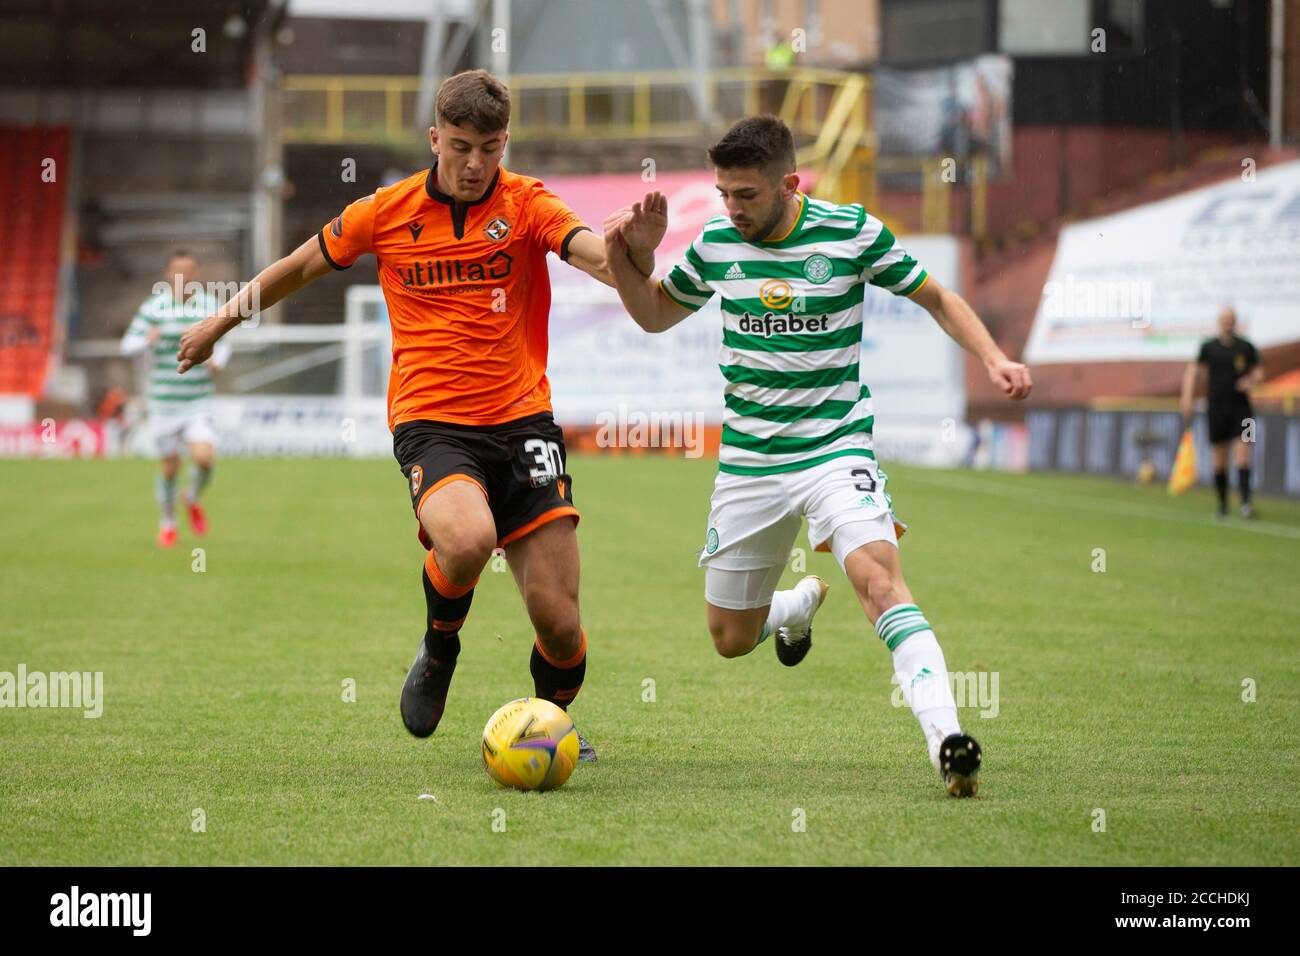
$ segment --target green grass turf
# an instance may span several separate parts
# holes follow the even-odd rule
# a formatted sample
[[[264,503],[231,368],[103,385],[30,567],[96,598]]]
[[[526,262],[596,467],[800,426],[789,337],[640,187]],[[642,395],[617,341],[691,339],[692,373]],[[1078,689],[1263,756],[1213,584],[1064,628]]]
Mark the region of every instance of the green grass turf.
[[[717,657],[704,627],[702,577],[694,557],[703,540],[714,464],[677,458],[575,458],[570,464],[582,513],[583,614],[590,641],[589,679],[573,713],[601,755],[551,795],[498,791],[481,770],[477,735],[500,703],[529,693],[530,632],[509,573],[483,573],[446,715],[433,739],[410,739],[397,716],[398,692],[422,630],[421,559],[402,479],[392,462],[222,460],[210,491],[205,573],[191,571],[191,536],[169,553],[155,549],[150,461],[3,462],[0,473],[0,670],[103,670],[106,702],[99,720],[68,710],[0,709],[0,862],[8,864],[1283,864],[1300,859],[1295,746],[1299,697],[1300,506],[1263,500],[1261,523],[1214,523],[1206,491],[1171,501],[1164,491],[1091,478],[889,469],[896,510],[913,528],[901,545],[907,579],[943,644],[950,670],[998,672],[998,716],[963,709],[963,723],[985,746],[982,796],[965,802],[944,798],[910,710],[891,706],[891,664],[829,555],[809,555],[808,566],[833,582],[810,656],[798,669],[781,668],[768,645],[737,661]],[[1242,679],[1257,681],[1257,703],[1242,702]],[[344,678],[356,680],[357,702],[341,701]],[[1105,548],[1106,572],[1093,573],[1094,548]],[[194,809],[206,811],[206,833],[191,830]],[[494,808],[505,809],[506,832],[492,831]],[[1106,811],[1106,832],[1093,832],[1094,808]],[[806,832],[793,832],[796,807],[806,814]],[[656,701],[642,701],[645,680],[655,681]]]

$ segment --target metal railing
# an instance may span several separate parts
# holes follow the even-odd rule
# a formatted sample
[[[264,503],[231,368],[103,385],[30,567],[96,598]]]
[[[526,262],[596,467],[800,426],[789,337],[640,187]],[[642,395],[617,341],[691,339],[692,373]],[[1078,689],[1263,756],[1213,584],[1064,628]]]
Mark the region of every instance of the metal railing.
[[[768,111],[782,116],[798,136],[815,137],[821,132],[830,101],[846,84],[868,89],[868,78],[859,73],[813,68],[776,71],[740,67],[711,70],[700,76],[690,71],[672,70],[590,73],[535,73],[509,77],[513,106],[511,134],[518,141],[579,136],[611,139],[668,138],[709,133],[742,116]],[[366,142],[409,145],[413,132],[426,129],[428,118],[415,117],[419,80],[417,76],[349,76],[295,75],[283,79],[283,136],[290,143]]]
[[[799,165],[816,173],[814,196],[838,202],[861,202],[874,209],[877,204],[880,171],[911,172],[922,188],[919,214],[906,224],[930,232],[949,232],[952,227],[950,184],[940,179],[938,158],[879,158],[873,125],[871,76],[859,72],[814,68],[779,70],[741,67],[710,70],[702,74],[679,70],[590,73],[540,73],[509,77],[512,100],[511,138],[515,143],[672,141],[713,136],[742,116],[764,113],[778,114],[805,145],[798,150]],[[401,150],[423,150],[425,123],[417,122],[416,105],[420,84],[418,76],[343,76],[295,75],[283,79],[283,135],[286,143],[369,143]],[[985,224],[985,179],[982,160],[974,177],[969,230],[975,236],[983,235]]]

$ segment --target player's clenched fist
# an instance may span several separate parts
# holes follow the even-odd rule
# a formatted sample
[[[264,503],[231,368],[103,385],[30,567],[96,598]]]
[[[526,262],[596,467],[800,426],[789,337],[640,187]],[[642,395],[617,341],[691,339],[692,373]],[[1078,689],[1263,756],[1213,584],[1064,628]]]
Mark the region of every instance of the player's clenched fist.
[[[183,333],[177,355],[178,367],[177,371],[182,374],[191,368],[202,363],[211,357],[214,345],[220,336],[219,325],[210,317],[194,324]]]
[[[1003,392],[1007,397],[1016,400],[1025,399],[1033,388],[1028,366],[1005,359],[989,364],[988,369],[990,378]]]

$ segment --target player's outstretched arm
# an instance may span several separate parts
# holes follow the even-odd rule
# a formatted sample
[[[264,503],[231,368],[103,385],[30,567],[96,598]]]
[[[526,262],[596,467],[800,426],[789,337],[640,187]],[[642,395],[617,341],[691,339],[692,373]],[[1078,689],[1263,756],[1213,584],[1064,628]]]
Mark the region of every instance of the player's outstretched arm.
[[[925,308],[945,332],[956,342],[983,362],[992,382],[1000,388],[1007,397],[1018,400],[1026,398],[1033,387],[1028,366],[1010,360],[995,343],[984,325],[967,302],[957,293],[943,286],[931,275],[911,297],[913,301]]]
[[[318,237],[313,236],[294,251],[266,268],[216,312],[191,326],[182,336],[177,356],[178,372],[182,373],[209,359],[218,340],[242,321],[270,307],[331,270],[322,253]]]
[[[601,238],[588,229],[573,236],[570,240],[566,262],[608,286],[615,287],[615,280],[607,262],[606,248]],[[648,269],[652,271],[654,262],[652,254],[649,258]]]
[[[655,264],[654,252],[666,229],[666,201],[659,192],[647,193],[642,202],[616,210],[605,219],[604,228],[607,233],[612,228],[627,229],[629,223],[635,222],[635,239],[628,253],[639,272],[647,276],[653,273]],[[567,262],[608,286],[614,287],[616,283],[607,258],[607,250],[601,236],[585,231],[573,236],[569,243]],[[652,204],[656,204],[657,216],[648,215]]]
[[[661,193],[652,192],[642,202],[611,216],[605,223],[605,252],[615,286],[628,313],[645,331],[652,333],[665,331],[686,318],[692,312],[668,297],[653,276],[653,258],[650,269],[642,268],[642,261],[647,252],[652,256],[667,229],[667,200]]]
[[[642,329],[651,333],[664,332],[691,314],[690,310],[671,300],[662,290],[657,280],[640,272],[629,257],[625,241],[616,229],[606,234],[607,257],[615,280],[614,285],[627,312]]]

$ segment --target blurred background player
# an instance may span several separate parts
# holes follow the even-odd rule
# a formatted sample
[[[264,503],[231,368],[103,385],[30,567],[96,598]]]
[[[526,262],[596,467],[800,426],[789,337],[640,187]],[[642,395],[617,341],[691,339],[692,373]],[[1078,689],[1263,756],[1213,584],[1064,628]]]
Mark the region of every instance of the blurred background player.
[[[181,449],[187,445],[192,461],[183,497],[191,529],[198,537],[207,533],[208,521],[200,499],[210,480],[214,464],[216,436],[211,421],[211,399],[214,393],[213,378],[228,362],[231,349],[226,341],[205,361],[184,377],[177,370],[175,358],[184,330],[207,315],[215,305],[198,283],[199,269],[195,255],[179,249],[169,256],[164,274],[166,288],[160,288],[141,305],[121,341],[122,355],[135,356],[148,352],[149,383],[147,388],[149,429],[160,458],[160,470],[155,480],[155,496],[161,513],[157,545],[171,548],[177,541],[175,513]]]
[[[642,276],[627,256],[651,254],[667,223],[667,201],[657,191],[606,230],[607,253],[622,301],[634,320],[648,332],[662,332],[702,308],[715,293],[722,296],[723,344],[719,361],[726,384],[722,444],[701,565],[705,567],[708,626],[719,655],[742,657],[771,636],[782,664],[798,665],[811,646],[811,623],[828,590],[822,579],[809,575],[791,590],[775,590],[804,518],[814,548],[833,551],[892,658],[899,683],[926,736],[930,759],[950,796],[974,796],[981,757],[977,741],[961,732],[942,649],[902,577],[892,503],[872,448],[872,395],[858,374],[865,284],[913,298],[961,346],[982,360],[991,382],[1007,397],[1024,399],[1032,387],[1027,367],[1006,358],[965,300],[933,279],[896,243],[891,232],[860,205],[816,201],[799,190],[792,133],[777,116],[741,119],[708,153],[727,214],[710,220],[669,275],[659,282]]]
[[[1200,384],[1206,383],[1208,432],[1211,445],[1215,487],[1218,498],[1218,515],[1225,518],[1228,513],[1228,466],[1229,446],[1234,445],[1240,498],[1240,513],[1243,518],[1254,518],[1255,514],[1251,501],[1251,453],[1247,435],[1253,440],[1253,431],[1248,424],[1255,417],[1249,395],[1251,388],[1263,381],[1264,371],[1254,344],[1236,334],[1237,316],[1233,308],[1225,306],[1218,315],[1219,334],[1202,343],[1196,360],[1188,364],[1184,372],[1180,404],[1185,423],[1191,423],[1194,394]]]
[[[346,269],[367,252],[375,255],[392,326],[393,366],[389,380],[388,415],[395,456],[406,479],[426,556],[421,574],[427,609],[425,632],[401,694],[401,718],[413,736],[428,737],[440,722],[460,649],[460,636],[480,573],[496,547],[504,551],[536,633],[530,664],[536,695],[567,709],[582,688],[586,663],[586,637],[579,618],[577,520],[562,433],[553,418],[546,368],[550,292],[547,252],[611,286],[603,241],[539,181],[502,168],[511,103],[507,87],[484,69],[459,73],[443,82],[436,97],[437,126],[429,130],[434,166],[354,202],[316,235],[253,279],[265,309],[333,269]],[[182,372],[204,359],[216,341],[238,323],[242,304],[235,301],[184,336],[177,358]],[[580,733],[581,759],[595,759],[594,751]],[[644,274],[653,270],[653,254],[639,257]]]

